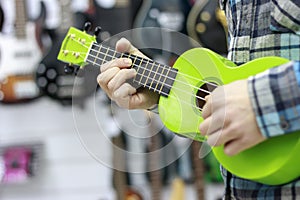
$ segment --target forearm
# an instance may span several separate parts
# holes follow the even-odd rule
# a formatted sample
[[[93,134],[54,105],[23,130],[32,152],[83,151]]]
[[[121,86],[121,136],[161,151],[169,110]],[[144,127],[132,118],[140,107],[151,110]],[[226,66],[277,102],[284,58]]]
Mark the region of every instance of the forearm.
[[[260,74],[253,76],[248,79],[248,90],[252,105],[256,116],[256,120],[262,134],[266,137],[271,137],[288,133],[300,130],[300,65],[298,61],[296,62],[290,62],[284,65],[270,69]]]

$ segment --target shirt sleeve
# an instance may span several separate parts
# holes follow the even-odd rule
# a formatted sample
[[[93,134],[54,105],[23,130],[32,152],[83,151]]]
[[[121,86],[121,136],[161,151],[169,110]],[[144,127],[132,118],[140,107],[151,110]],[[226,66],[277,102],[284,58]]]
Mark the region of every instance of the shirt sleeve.
[[[292,61],[288,63],[277,67],[272,68],[254,76],[248,77],[248,89],[251,102],[256,116],[256,120],[262,134],[267,138],[284,134],[300,130],[300,65],[299,61]]]

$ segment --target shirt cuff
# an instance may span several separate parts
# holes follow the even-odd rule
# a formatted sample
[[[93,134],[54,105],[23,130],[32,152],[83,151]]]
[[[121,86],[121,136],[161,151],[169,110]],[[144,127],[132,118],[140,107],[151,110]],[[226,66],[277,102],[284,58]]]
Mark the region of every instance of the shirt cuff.
[[[267,138],[293,132],[300,129],[300,71],[299,62],[289,62],[289,63],[269,69],[264,72],[248,78],[248,90],[253,109],[256,116],[256,120],[262,134]]]

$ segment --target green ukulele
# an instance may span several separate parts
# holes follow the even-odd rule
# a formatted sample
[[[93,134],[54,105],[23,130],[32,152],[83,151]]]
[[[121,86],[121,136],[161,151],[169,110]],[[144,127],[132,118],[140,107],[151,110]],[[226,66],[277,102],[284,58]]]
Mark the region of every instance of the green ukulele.
[[[266,57],[257,59],[237,67],[234,63],[208,49],[202,48],[195,48],[187,51],[178,58],[173,67],[168,66],[155,62],[151,60],[126,53],[120,53],[111,48],[97,43],[95,37],[71,27],[62,44],[58,59],[67,63],[81,67],[89,64],[100,66],[106,62],[116,58],[125,57],[130,58],[133,62],[132,68],[136,69],[137,73],[136,77],[132,81],[133,84],[149,89],[160,94],[159,105],[159,114],[165,126],[172,131],[201,142],[205,141],[205,137],[201,136],[198,129],[200,123],[202,122],[201,111],[205,101],[204,97],[219,85],[227,84],[236,80],[243,79],[261,72],[265,70],[282,64],[289,61],[278,57]],[[286,183],[300,176],[299,158],[300,152],[300,144],[299,133],[298,132],[272,138],[234,156],[228,156],[224,154],[223,146],[217,147],[213,147],[213,152],[218,161],[229,171],[237,176],[270,185],[277,185]]]

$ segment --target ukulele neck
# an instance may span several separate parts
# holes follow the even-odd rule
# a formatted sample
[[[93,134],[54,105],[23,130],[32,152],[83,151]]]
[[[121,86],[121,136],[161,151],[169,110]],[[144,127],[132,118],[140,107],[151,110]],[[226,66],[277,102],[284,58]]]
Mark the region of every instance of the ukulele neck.
[[[166,65],[161,64],[147,58],[142,57],[126,53],[120,53],[109,47],[104,46],[94,42],[91,46],[87,57],[86,58],[86,62],[93,65],[100,66],[105,63],[113,59],[118,58],[128,58],[132,60],[132,66],[137,72],[137,74],[133,80],[133,83],[137,84],[157,93],[163,96],[168,96],[169,93],[175,79],[178,70]]]

